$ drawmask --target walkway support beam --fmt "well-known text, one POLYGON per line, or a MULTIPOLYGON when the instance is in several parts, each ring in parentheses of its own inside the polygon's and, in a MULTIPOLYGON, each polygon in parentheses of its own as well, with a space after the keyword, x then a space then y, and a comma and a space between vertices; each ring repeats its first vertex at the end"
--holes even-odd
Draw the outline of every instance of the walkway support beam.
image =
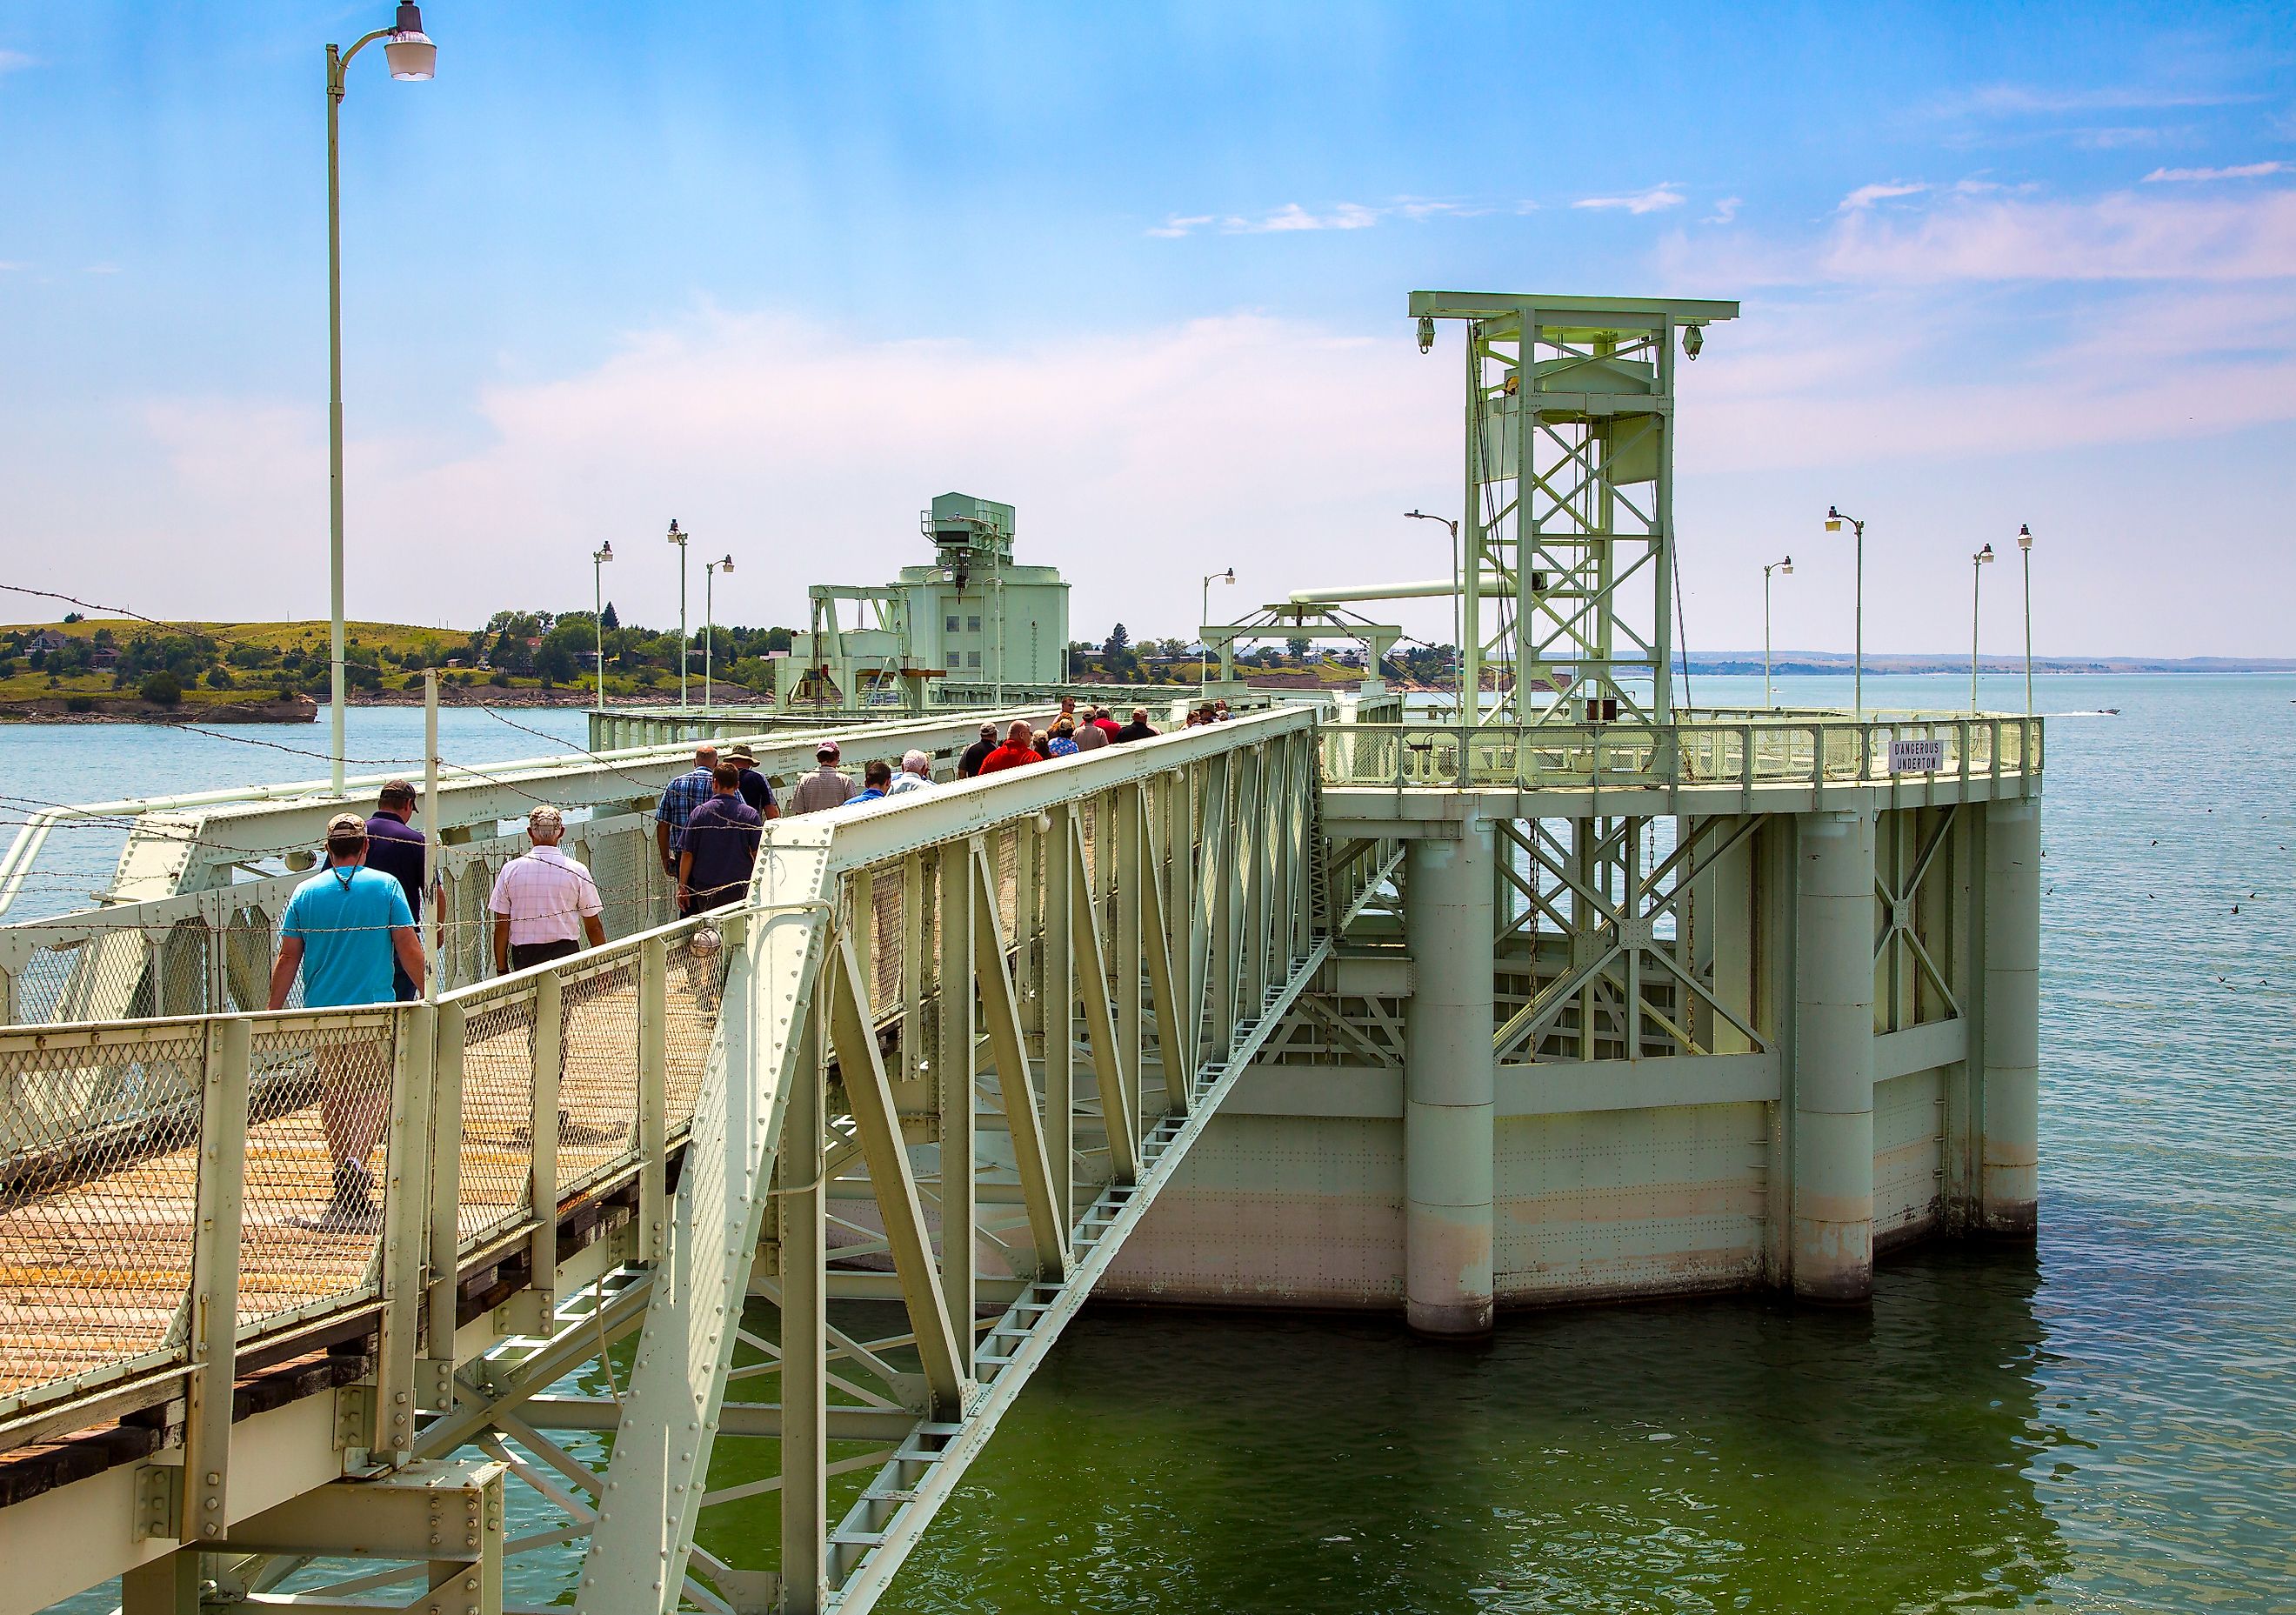
POLYGON ((2038 798, 1988 802, 1985 809, 1983 1078, 1981 1227, 1989 1234, 2030 1240, 2037 1233, 2040 814, 2038 798))
POLYGON ((1496 1070, 1492 941, 1495 930, 1493 832, 1488 822, 1470 819, 1456 840, 1426 838, 1411 840, 1406 864, 1406 934, 1415 984, 1405 1026, 1406 1261, 1406 1316, 1412 1329, 1434 1335, 1471 1336, 1489 1332, 1494 1318, 1493 1186, 1496 1070))
POLYGON ((1872 1293, 1874 1181, 1873 1045, 1875 820, 1865 811, 1825 811, 1797 816, 1797 850, 1794 1032, 1792 1078, 1792 1288, 1797 1298, 1832 1303, 1865 1303, 1872 1293))

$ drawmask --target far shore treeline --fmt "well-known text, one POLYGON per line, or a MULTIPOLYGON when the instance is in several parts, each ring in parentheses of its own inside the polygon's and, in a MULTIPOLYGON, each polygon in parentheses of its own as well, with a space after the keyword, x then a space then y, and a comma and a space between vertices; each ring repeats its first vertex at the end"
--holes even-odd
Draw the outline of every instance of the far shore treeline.
MULTIPOLYGON (((324 621, 226 623, 86 617, 73 611, 56 623, 0 626, 0 717, 257 716, 294 721, 330 690, 329 627, 324 621)), ((393 703, 419 698, 425 669, 439 669, 442 690, 453 701, 586 701, 594 694, 600 624, 588 611, 498 611, 482 628, 465 630, 365 621, 347 623, 347 683, 354 703, 393 703)), ((1072 642, 1068 668, 1077 682, 1195 685, 1204 674, 1193 643, 1172 639, 1135 642, 1120 622, 1102 643, 1072 642)), ((607 698, 643 702, 677 690, 678 635, 622 623, 610 602, 602 616, 607 698)), ((790 627, 718 625, 712 631, 709 669, 718 701, 767 701, 793 636, 790 627)), ((1364 673, 1360 651, 1296 640, 1238 652, 1237 661, 1257 676, 1307 685, 1352 684, 1364 673)), ((1450 646, 1400 649, 1383 670, 1391 681, 1435 684, 1451 667, 1450 646)), ((695 628, 687 645, 689 683, 703 674, 703 633, 695 628)))

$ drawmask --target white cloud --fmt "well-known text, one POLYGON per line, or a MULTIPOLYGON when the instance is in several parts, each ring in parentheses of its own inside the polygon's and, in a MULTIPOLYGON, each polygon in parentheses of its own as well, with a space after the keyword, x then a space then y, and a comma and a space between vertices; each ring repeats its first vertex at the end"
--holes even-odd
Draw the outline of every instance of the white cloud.
POLYGON ((1166 238, 1178 238, 1186 236, 1197 228, 1213 223, 1213 215, 1191 216, 1168 216, 1164 225, 1148 229, 1145 234, 1151 237, 1166 238))
POLYGON ((2243 165, 2218 168, 2157 168, 2144 176, 2144 183, 2184 182, 2200 182, 2267 176, 2286 171, 2290 166, 2277 160, 2243 165))
POLYGON ((0 48, 0 76, 36 65, 36 59, 22 52, 6 48, 0 48))
MULTIPOLYGON (((486 387, 473 402, 479 431, 439 426, 354 439, 348 460, 354 611, 414 620, 479 620, 510 598, 567 604, 589 598, 582 558, 608 537, 636 563, 609 569, 607 582, 625 617, 657 623, 676 615, 676 572, 634 541, 675 517, 744 563, 717 592, 721 620, 801 623, 808 583, 881 583, 920 558, 916 510, 953 488, 1017 504, 1023 558, 1057 563, 1073 584, 1076 629, 1096 635, 1119 615, 1138 631, 1178 632, 1196 619, 1198 574, 1235 563, 1242 601, 1332 579, 1421 576, 1445 564, 1439 542, 1418 547, 1391 512, 1456 496, 1456 370, 1420 356, 1406 320, 1367 338, 1259 316, 1230 316, 1129 333, 1067 332, 1037 345, 993 348, 951 340, 860 340, 779 316, 710 314, 637 335, 592 367, 552 381, 486 387)), ((152 406, 143 422, 160 457, 131 474, 109 525, 133 570, 173 553, 234 554, 213 582, 185 573, 182 610, 324 612, 324 571, 308 565, 311 535, 325 531, 324 416, 302 406, 201 398, 152 406)), ((68 480, 60 471, 37 504, 62 506, 68 480)))
POLYGON ((109 275, 119 274, 122 266, 115 263, 108 262, 97 262, 86 266, 83 272, 94 275, 109 275))
POLYGON ((1686 199, 1672 182, 1662 182, 1642 192, 1617 195, 1589 197, 1576 200, 1570 204, 1574 209, 1605 210, 1623 210, 1636 216, 1679 205, 1686 199))
POLYGON ((1891 181, 1865 184, 1849 193, 1837 206, 1837 213, 1852 213, 1866 210, 1880 201, 1924 193, 1931 188, 1926 182, 1891 181))
POLYGON ((1351 202, 1341 202, 1331 213, 1313 214, 1293 202, 1254 220, 1232 215, 1222 223, 1223 231, 1234 234, 1283 233, 1327 230, 1351 230, 1370 227, 1378 221, 1380 211, 1351 202))
POLYGON ((2232 199, 2113 193, 2087 201, 2031 201, 2008 199, 1952 203, 1903 225, 1861 211, 1847 215, 1816 252, 1813 279, 1927 283, 1959 281, 2244 280, 2296 275, 2296 192, 2282 190, 2232 199))
POLYGON ((1732 224, 1742 204, 1742 199, 1734 196, 1721 199, 1716 202, 1714 213, 1704 219, 1704 223, 1719 225, 1732 224))
POLYGON ((2252 98, 2243 94, 2136 86, 2052 88, 1996 83, 1947 100, 1941 109, 1947 112, 2003 116, 2040 115, 2093 111, 2166 109, 2234 104, 2252 98))

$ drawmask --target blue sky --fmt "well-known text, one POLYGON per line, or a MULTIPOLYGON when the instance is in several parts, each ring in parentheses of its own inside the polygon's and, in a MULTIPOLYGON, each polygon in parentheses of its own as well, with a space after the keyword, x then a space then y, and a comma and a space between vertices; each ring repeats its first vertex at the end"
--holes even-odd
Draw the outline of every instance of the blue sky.
MULTIPOLYGON (((2287 7, 822 6, 443 4, 425 7, 440 78, 395 85, 373 49, 356 63, 343 120, 352 610, 459 623, 505 603, 586 604, 587 552, 614 539, 609 591, 628 616, 674 615, 676 578, 658 535, 673 514, 738 566, 719 613, 745 622, 797 619, 808 581, 878 582, 921 553, 914 512, 949 487, 1018 504, 1023 551, 1072 578, 1078 633, 1186 631, 1201 572, 1236 564, 1239 604, 1316 582, 1421 577, 1443 567, 1439 531, 1398 512, 1458 506, 1456 358, 1419 357, 1402 309, 1417 286, 1739 297, 1746 307, 1685 378, 1677 507, 1693 646, 1757 645, 1761 562, 1797 554, 1777 603, 1781 645, 1848 647, 1849 567, 1813 519, 1834 500, 1869 517, 1869 638, 1880 649, 1948 650, 1964 640, 1969 551, 2035 526, 2037 637, 2044 652, 2295 654, 2296 23, 2287 7)), ((37 6, 8 0, 0 33, 0 576, 164 614, 316 615, 324 611, 324 45, 389 20, 390 5, 37 6)), ((1997 570, 1986 644, 2017 644, 2013 570, 1997 570)))

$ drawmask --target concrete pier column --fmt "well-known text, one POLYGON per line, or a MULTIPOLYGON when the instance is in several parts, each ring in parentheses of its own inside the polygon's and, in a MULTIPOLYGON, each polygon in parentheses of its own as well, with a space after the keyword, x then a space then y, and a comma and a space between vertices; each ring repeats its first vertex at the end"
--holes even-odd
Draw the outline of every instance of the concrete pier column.
POLYGON ((2036 1235, 2038 1101, 2038 963, 2041 844, 2038 799, 1994 801, 1985 807, 1984 970, 1982 1025, 1983 1096, 1980 1226, 1988 1234, 2030 1239, 2036 1235))
POLYGON ((1792 1092, 1792 1285, 1798 1298, 1840 1303, 1866 1303, 1872 1293, 1874 818, 1864 811, 1826 811, 1799 816, 1792 1092))
POLYGON ((1493 965, 1494 901, 1493 832, 1488 821, 1468 820, 1460 840, 1415 839, 1407 843, 1404 921, 1414 980, 1405 1028, 1406 1241, 1406 1316, 1412 1328, 1431 1335, 1464 1336, 1488 1332, 1494 1316, 1493 1201, 1495 1084, 1493 965))

